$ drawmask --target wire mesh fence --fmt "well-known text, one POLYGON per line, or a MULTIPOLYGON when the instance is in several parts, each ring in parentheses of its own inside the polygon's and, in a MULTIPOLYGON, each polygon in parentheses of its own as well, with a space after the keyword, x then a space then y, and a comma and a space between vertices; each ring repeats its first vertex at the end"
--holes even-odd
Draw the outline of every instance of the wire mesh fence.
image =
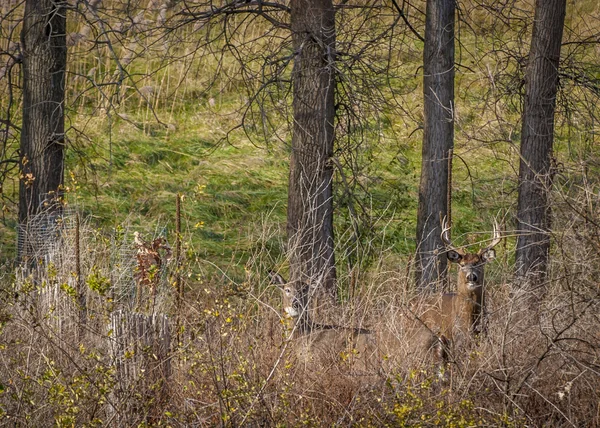
MULTIPOLYGON (((111 394, 111 402, 107 411, 118 425, 129 425, 131 415, 137 415, 141 412, 151 415, 154 409, 141 409, 146 402, 163 399, 171 372, 170 364, 171 328, 169 318, 165 315, 174 299, 168 279, 170 263, 170 247, 166 239, 165 229, 150 231, 124 224, 108 231, 95 228, 89 219, 81 216, 82 208, 50 195, 41 205, 44 209, 17 228, 20 265, 15 278, 15 294, 21 303, 18 316, 25 320, 33 320, 42 333, 39 340, 48 342, 47 348, 52 350, 52 343, 62 343, 61 348, 77 350, 81 346, 92 346, 107 357, 105 362, 114 368, 116 382, 111 394)), ((59 352, 52 358, 68 367, 73 355, 69 352, 59 352)))
POLYGON ((56 194, 45 194, 38 205, 42 209, 35 215, 28 218, 26 222, 17 225, 17 246, 18 256, 21 261, 31 265, 35 265, 41 262, 47 264, 61 257, 62 241, 69 233, 75 229, 75 208, 64 203, 64 199, 56 194))
POLYGON ((110 299, 116 308, 141 309, 159 311, 171 301, 167 278, 171 254, 170 246, 166 238, 166 228, 149 231, 123 223, 110 231, 95 229, 87 218, 81 218, 81 208, 75 204, 51 194, 46 196, 40 204, 44 209, 17 227, 17 243, 20 266, 20 277, 32 276, 36 282, 42 281, 49 272, 58 272, 51 282, 75 289, 83 287, 88 301, 97 298, 99 294, 110 299), (90 279, 94 281, 95 289, 76 283, 90 279), (156 248, 152 247, 157 243, 161 244, 156 248))

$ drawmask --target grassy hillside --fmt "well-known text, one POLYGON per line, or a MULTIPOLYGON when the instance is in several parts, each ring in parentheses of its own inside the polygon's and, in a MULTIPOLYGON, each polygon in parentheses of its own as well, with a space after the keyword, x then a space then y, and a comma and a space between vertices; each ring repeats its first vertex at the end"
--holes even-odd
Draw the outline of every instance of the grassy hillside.
MULTIPOLYGON (((142 53, 129 64, 125 85, 113 85, 116 67, 106 55, 110 53, 105 47, 95 49, 100 58, 88 56, 89 42, 72 47, 69 66, 71 74, 68 97, 71 148, 68 152, 66 177, 72 203, 82 207, 102 229, 125 222, 151 231, 172 227, 175 194, 186 195, 185 215, 191 227, 190 236, 198 253, 222 266, 230 264, 234 247, 243 263, 252 244, 245 236, 266 220, 280 226, 284 222, 289 141, 290 90, 270 89, 263 99, 248 100, 262 83, 254 78, 266 56, 285 56, 285 52, 268 50, 269 41, 285 36, 283 29, 266 41, 257 37, 268 30, 267 22, 242 23, 231 41, 244 51, 244 63, 235 60, 219 40, 207 47, 197 45, 204 36, 185 26, 171 39, 169 51, 155 51, 156 38, 148 37, 137 43, 116 37, 112 41, 123 62, 130 48, 142 53), (99 82, 108 85, 100 91, 93 89, 99 82), (244 122, 244 128, 229 132, 244 122)), ((340 110, 337 157, 345 170, 345 184, 339 171, 336 176, 337 226, 342 237, 353 223, 359 223, 365 243, 377 236, 383 226, 396 254, 407 254, 412 251, 420 158, 420 42, 400 38, 391 45, 385 42, 374 43, 359 62, 342 61, 339 102, 349 103, 353 111, 340 110), (360 217, 351 220, 349 203, 360 217)), ((477 150, 457 132, 457 154, 469 153, 456 166, 456 210, 459 229, 489 227, 489 211, 473 216, 469 210, 488 210, 467 195, 482 192, 473 185, 482 167, 494 181, 489 152, 477 150), (465 162, 474 176, 467 176, 465 162)), ((364 49, 369 40, 356 39, 354 27, 362 22, 358 13, 340 12, 340 50, 346 49, 349 56, 364 49)), ((3 240, 6 258, 14 257, 14 206, 9 205, 3 240)), ((394 18, 386 15, 368 22, 374 31, 379 31, 394 18)), ((7 196, 15 198, 14 187, 5 186, 7 196)), ((71 25, 74 32, 83 25, 74 20, 71 25)), ((468 120, 475 125, 481 121, 477 115, 468 120)), ((289 66, 280 76, 289 76, 289 66)), ((340 253, 348 251, 341 242, 340 253)), ((134 28, 129 36, 138 36, 134 28)))
MULTIPOLYGON (((184 214, 190 251, 223 269, 243 267, 256 243, 255 231, 275 227, 279 243, 284 237, 291 92, 288 80, 291 64, 284 61, 290 51, 288 33, 260 19, 248 21, 241 16, 230 19, 229 46, 219 37, 220 25, 185 25, 168 34, 132 26, 126 33, 108 35, 112 48, 82 42, 70 48, 68 99, 69 142, 66 176, 70 203, 79 207, 99 228, 109 230, 119 224, 172 238, 176 194, 185 195, 184 214), (117 63, 110 58, 115 53, 128 73, 122 84, 116 84, 117 63), (275 75, 270 64, 281 66, 275 75), (263 87, 270 77, 279 79, 263 87)), ((366 13, 349 8, 338 11, 340 63, 336 157, 345 172, 336 171, 336 223, 340 268, 345 270, 344 258, 350 253, 367 255, 366 249, 376 241, 390 249, 390 255, 404 258, 413 252, 418 190, 422 112, 421 65, 422 44, 405 26, 398 27, 396 37, 380 32, 396 18, 393 9, 373 9, 366 13), (372 34, 386 34, 379 40, 373 40, 372 34)), ((490 230, 493 217, 510 215, 515 204, 523 66, 531 24, 527 17, 532 5, 526 2, 511 11, 514 20, 508 22, 487 11, 486 6, 467 1, 461 8, 456 86, 456 132, 453 192, 455 231, 462 233, 490 230)), ((596 155, 590 128, 595 117, 584 85, 565 78, 559 104, 556 151, 558 163, 568 163, 596 155)), ((570 5, 567 40, 581 40, 594 33, 593 19, 599 11, 589 1, 570 5)), ((6 204, 2 229, 2 258, 9 261, 14 255, 16 205, 6 204)), ((593 72, 593 47, 565 45, 567 64, 588 65, 593 72)), ((412 24, 422 33, 422 17, 418 7, 406 9, 412 24)), ((4 195, 15 200, 17 179, 13 174, 4 185, 4 195)), ((75 34, 86 26, 80 15, 73 14, 69 29, 75 34)), ((275 260, 284 251, 270 244, 275 260)), ((143 16, 152 24, 155 14, 142 10, 143 16)), ((106 15, 112 25, 122 25, 117 18, 106 15)), ((18 117, 18 101, 12 108, 18 117)))

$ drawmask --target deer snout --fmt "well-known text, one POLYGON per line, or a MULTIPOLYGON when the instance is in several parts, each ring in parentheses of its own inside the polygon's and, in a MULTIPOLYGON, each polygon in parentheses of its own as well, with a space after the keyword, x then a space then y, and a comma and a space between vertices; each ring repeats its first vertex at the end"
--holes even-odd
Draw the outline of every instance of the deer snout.
POLYGON ((295 318, 299 316, 299 312, 292 306, 283 307, 286 314, 290 317, 295 318))
POLYGON ((476 272, 468 272, 466 276, 467 281, 473 283, 477 283, 479 278, 476 272))

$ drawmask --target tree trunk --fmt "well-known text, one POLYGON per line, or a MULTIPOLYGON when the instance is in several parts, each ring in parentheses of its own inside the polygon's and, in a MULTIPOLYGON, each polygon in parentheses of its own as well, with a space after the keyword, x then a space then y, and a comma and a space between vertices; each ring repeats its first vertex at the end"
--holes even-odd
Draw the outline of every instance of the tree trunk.
POLYGON ((293 109, 294 119, 290 165, 287 230, 290 254, 290 276, 292 281, 301 280, 321 286, 335 296, 335 273, 332 188, 333 166, 330 159, 333 155, 334 127, 335 49, 335 14, 331 0, 295 0, 290 3, 292 36, 295 56, 293 71, 293 109))
POLYGON ((424 54, 424 131, 422 151, 422 163, 417 220, 417 235, 416 274, 417 286, 422 289, 427 288, 435 289, 443 278, 446 270, 447 262, 445 257, 438 257, 443 246, 441 238, 440 217, 447 215, 448 163, 449 151, 453 148, 454 126, 453 118, 454 98, 454 34, 455 0, 428 0, 426 7, 426 20, 424 54))
POLYGON ((552 183, 551 166, 554 126, 555 100, 558 87, 558 70, 562 37, 566 7, 566 0, 537 0, 529 58, 526 73, 526 90, 522 121, 521 151, 517 220, 518 237, 516 255, 516 272, 519 277, 531 279, 533 284, 541 284, 546 278, 550 244, 550 206, 548 202, 548 195, 552 183))
POLYGON ((64 131, 64 110, 65 76, 67 54, 66 41, 66 2, 62 0, 26 0, 21 42, 23 55, 23 117, 20 148, 20 165, 21 173, 19 203, 19 222, 25 229, 30 218, 44 209, 49 194, 50 199, 59 192, 63 183, 65 138, 64 131))

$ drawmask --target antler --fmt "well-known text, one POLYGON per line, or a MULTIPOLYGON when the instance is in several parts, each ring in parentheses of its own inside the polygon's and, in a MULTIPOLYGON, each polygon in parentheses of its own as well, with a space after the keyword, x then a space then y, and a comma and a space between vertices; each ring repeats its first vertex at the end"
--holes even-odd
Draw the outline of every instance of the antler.
MULTIPOLYGON (((442 221, 442 227, 441 238, 447 248, 457 251, 459 250, 452 244, 449 233, 452 227, 448 224, 446 216, 442 221)), ((482 249, 481 249, 479 253, 482 254, 494 248, 502 239, 499 226, 496 220, 494 220, 493 232, 493 236, 492 241, 489 245, 482 249)))
POLYGON ((449 231, 451 230, 451 226, 448 224, 446 215, 445 217, 444 215, 441 226, 442 226, 441 238, 445 245, 449 248, 455 251, 459 250, 453 245, 451 240, 450 238, 449 231))
POLYGON ((493 248, 501 241, 502 237, 499 228, 499 226, 496 220, 494 220, 493 233, 493 239, 491 243, 488 246, 481 250, 482 254, 492 249, 493 248))

